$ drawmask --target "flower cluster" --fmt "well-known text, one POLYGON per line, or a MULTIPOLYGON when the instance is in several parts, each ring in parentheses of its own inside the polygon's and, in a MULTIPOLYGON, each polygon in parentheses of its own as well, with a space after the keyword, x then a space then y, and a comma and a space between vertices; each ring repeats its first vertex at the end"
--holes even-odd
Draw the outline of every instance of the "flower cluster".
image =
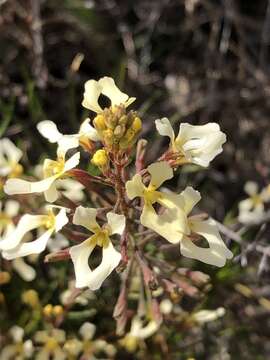
MULTIPOLYGON (((47 246, 53 251, 44 258, 47 262, 71 259, 74 266, 76 288, 97 290, 115 269, 122 274, 122 289, 113 315, 118 323, 118 333, 122 332, 128 320, 126 308, 127 294, 132 291, 129 278, 143 276, 146 303, 145 310, 140 316, 133 316, 131 330, 123 342, 134 349, 134 335, 139 328, 142 339, 157 330, 161 322, 161 316, 157 301, 152 292, 159 291, 159 296, 166 293, 173 295, 175 288, 181 288, 179 274, 169 274, 159 265, 146 254, 145 245, 151 241, 157 250, 165 238, 172 246, 179 246, 179 254, 215 266, 224 266, 227 259, 232 259, 232 254, 220 236, 216 222, 202 214, 190 214, 202 197, 198 191, 189 186, 179 193, 175 193, 164 187, 164 183, 173 178, 178 167, 189 164, 205 167, 221 152, 226 139, 218 124, 193 125, 182 123, 176 138, 171 122, 166 118, 158 119, 155 123, 158 133, 170 139, 168 149, 152 164, 145 166, 146 141, 138 138, 142 129, 142 121, 138 113, 128 108, 135 100, 119 90, 112 78, 104 77, 98 81, 90 80, 86 82, 82 105, 94 113, 92 117, 83 121, 76 134, 63 135, 52 121, 46 120, 39 123, 36 128, 48 141, 57 145, 56 159, 44 159, 41 178, 40 171, 36 172, 37 181, 32 181, 31 177, 23 172, 23 167, 19 164, 22 154, 7 138, 0 141, 1 180, 5 193, 14 197, 6 202, 4 211, 0 216, 0 249, 4 259, 11 260, 43 252, 47 246), (22 204, 26 198, 24 194, 43 193, 47 203, 42 202, 29 214, 19 215, 18 202, 22 204), (81 156, 81 150, 96 169, 94 173, 78 167, 81 156), (103 108, 100 104, 101 94, 109 99, 111 105, 103 108), (64 249, 57 245, 60 231, 65 237, 64 249), (96 250, 102 248, 101 263, 97 262, 96 250), (131 166, 136 144, 135 170, 131 166), (208 247, 201 246, 202 239, 208 243, 208 247), (78 244, 68 245, 67 240, 78 244), (33 229, 37 237, 33 241, 33 229)), ((51 335, 40 334, 38 341, 48 344, 51 335)), ((54 344, 53 351, 59 351, 59 345, 54 344)), ((59 338, 53 335, 54 342, 59 338)))

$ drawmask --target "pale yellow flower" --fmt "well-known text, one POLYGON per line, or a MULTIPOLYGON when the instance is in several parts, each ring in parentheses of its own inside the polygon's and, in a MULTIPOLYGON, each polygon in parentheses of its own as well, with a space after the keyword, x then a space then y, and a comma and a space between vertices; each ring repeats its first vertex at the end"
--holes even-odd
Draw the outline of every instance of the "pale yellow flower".
POLYGON ((35 341, 39 344, 39 350, 36 355, 35 360, 46 360, 50 359, 55 360, 63 360, 67 358, 67 356, 62 348, 66 338, 65 331, 60 329, 52 329, 49 331, 37 331, 35 335, 35 341))
POLYGON ((244 187, 245 192, 250 196, 248 198, 239 202, 239 213, 238 217, 239 221, 245 224, 254 222, 262 220, 265 215, 265 203, 270 201, 270 192, 268 187, 264 188, 260 193, 259 190, 258 184, 252 181, 248 181, 244 187))
POLYGON ((65 156, 68 148, 63 149, 58 147, 58 153, 57 160, 45 159, 43 166, 43 175, 44 179, 40 181, 35 182, 31 182, 21 179, 16 178, 7 180, 4 187, 4 191, 9 195, 19 194, 40 193, 44 192, 45 198, 48 202, 53 202, 57 200, 58 196, 56 185, 56 180, 57 180, 65 176, 67 172, 77 166, 79 162, 81 153, 77 152, 66 161, 65 156))
POLYGON ((220 235, 215 221, 211 217, 207 220, 201 220, 200 217, 188 217, 193 208, 201 199, 200 193, 191 187, 187 187, 180 195, 182 196, 184 203, 184 211, 186 215, 188 223, 188 230, 180 241, 180 248, 181 254, 187 257, 202 261, 202 262, 220 267, 225 265, 227 259, 231 259, 233 256, 232 252, 227 248, 220 235), (208 248, 201 247, 195 244, 198 237, 198 235, 206 240, 209 246, 208 248))
POLYGON ((196 217, 189 218, 188 216, 193 208, 201 198, 199 192, 188 186, 181 194, 167 193, 162 193, 156 190, 165 180, 172 178, 173 174, 172 170, 168 164, 164 162, 151 164, 147 169, 151 176, 150 184, 146 188, 142 181, 141 175, 137 174, 129 181, 126 184, 127 195, 131 200, 138 196, 144 199, 143 209, 140 220, 143 225, 153 230, 172 243, 180 243, 181 254, 187 257, 193 258, 212 265, 221 266, 225 264, 227 258, 230 259, 233 254, 227 248, 220 236, 218 229, 214 220, 210 219, 203 221, 196 217), (196 245, 194 241, 198 235, 206 239, 210 248, 203 248, 196 245), (156 203, 162 205, 166 210, 158 214, 152 205, 156 203))
POLYGON ((2 250, 2 255, 5 259, 10 260, 20 257, 23 257, 32 254, 38 254, 42 252, 45 248, 47 244, 50 237, 55 233, 61 230, 62 228, 68 221, 65 208, 58 208, 59 210, 57 215, 54 214, 53 210, 50 206, 46 215, 32 215, 26 214, 22 216, 16 227, 13 232, 0 243, 0 250, 2 250), (36 240, 27 242, 26 234, 34 229, 38 229, 39 228, 43 228, 43 232, 36 240))
POLYGON ((147 169, 151 176, 151 180, 147 188, 143 183, 141 175, 137 174, 131 180, 126 183, 126 187, 127 195, 131 200, 138 196, 139 197, 143 198, 144 202, 143 209, 140 220, 143 225, 153 230, 172 243, 178 243, 179 241, 187 231, 187 220, 183 208, 184 205, 182 197, 177 194, 171 193, 166 193, 158 191, 157 190, 165 181, 173 177, 173 171, 166 162, 160 162, 149 165, 147 169), (165 211, 161 213, 157 213, 154 207, 155 202, 165 208, 165 211))
POLYGON ((101 139, 99 136, 96 129, 90 124, 90 120, 88 117, 81 125, 77 134, 64 135, 59 131, 55 123, 49 120, 42 121, 37 124, 37 128, 40 133, 44 137, 52 143, 57 143, 60 149, 64 152, 66 148, 70 149, 71 148, 76 148, 80 145, 87 146, 89 142, 93 141, 95 142, 101 139))
POLYGON ((170 139, 170 149, 178 155, 179 164, 184 163, 193 163, 206 168, 212 160, 220 153, 222 152, 222 146, 226 141, 226 135, 220 131, 220 126, 216 123, 210 123, 203 125, 191 125, 187 123, 181 123, 180 126, 178 136, 175 137, 174 131, 168 119, 166 117, 155 121, 158 132, 163 136, 168 136, 170 139))
POLYGON ((136 100, 134 97, 129 98, 129 96, 119 90, 115 83, 113 79, 109 77, 103 77, 97 81, 95 80, 90 80, 85 83, 85 87, 84 98, 82 104, 84 107, 97 113, 102 113, 103 109, 99 106, 98 100, 101 94, 109 98, 112 107, 119 105, 123 105, 127 107, 136 100))
POLYGON ((93 208, 85 208, 81 206, 76 209, 73 219, 73 223, 84 227, 91 231, 94 234, 81 243, 70 248, 70 255, 74 265, 77 288, 88 287, 92 290, 97 290, 116 267, 119 263, 122 255, 117 251, 115 249, 110 239, 111 235, 117 234, 121 235, 123 233, 125 226, 125 219, 124 215, 119 215, 112 212, 107 213, 108 224, 102 227, 100 227, 96 220, 97 210, 93 208), (88 262, 89 257, 97 245, 102 246, 102 260, 99 266, 93 270, 90 269, 88 262))
POLYGON ((159 329, 160 325, 161 324, 155 321, 156 320, 151 320, 149 321, 145 324, 141 318, 137 316, 134 316, 131 322, 131 325, 130 332, 126 334, 124 338, 120 340, 120 344, 124 347, 125 347, 127 351, 131 352, 135 352, 137 348, 143 341, 144 340, 152 336, 159 329))
POLYGON ((9 360, 20 359, 20 360, 32 358, 34 350, 34 348, 31 340, 27 340, 25 341, 23 340, 24 336, 24 329, 16 325, 10 328, 9 333, 11 336, 12 340, 12 344, 9 344, 3 347, 2 348, 0 352, 0 360, 9 360))
POLYGON ((23 155, 23 152, 18 148, 7 138, 4 138, 0 140, 0 177, 7 177, 12 178, 20 175, 23 171, 23 167, 19 163, 20 160, 23 155))

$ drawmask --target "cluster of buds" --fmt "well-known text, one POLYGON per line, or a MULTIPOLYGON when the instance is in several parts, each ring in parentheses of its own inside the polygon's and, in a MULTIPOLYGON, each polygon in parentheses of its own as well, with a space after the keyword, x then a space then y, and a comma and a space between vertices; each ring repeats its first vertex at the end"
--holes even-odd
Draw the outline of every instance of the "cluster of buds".
MULTIPOLYGON (((233 255, 222 239, 215 221, 199 214, 191 215, 193 209, 201 199, 200 192, 189 186, 180 193, 175 193, 164 187, 163 183, 173 178, 178 167, 188 163, 206 167, 222 150, 226 137, 216 123, 201 125, 180 124, 179 136, 175 137, 172 126, 167 118, 156 120, 156 127, 159 134, 170 138, 169 148, 155 162, 147 166, 145 162, 146 140, 138 140, 135 163, 135 174, 128 166, 142 126, 142 121, 136 112, 126 110, 135 100, 119 90, 112 78, 104 77, 98 81, 90 80, 86 82, 82 105, 95 113, 91 119, 87 118, 81 125, 77 134, 63 135, 52 121, 42 121, 37 127, 40 133, 52 143, 57 143, 56 159, 45 159, 43 166, 43 179, 34 182, 27 179, 18 179, 4 174, 4 191, 15 198, 21 204, 25 203, 25 197, 20 198, 21 194, 44 193, 46 201, 55 205, 45 206, 45 213, 38 208, 38 214, 25 214, 15 220, 11 217, 11 227, 1 232, 0 250, 4 259, 11 260, 43 252, 51 241, 57 243, 57 234, 62 233, 71 242, 77 243, 63 249, 55 247, 53 253, 46 255, 46 261, 72 260, 76 279, 75 286, 79 289, 98 290, 115 269, 119 272, 123 271, 121 291, 113 314, 117 321, 117 333, 122 334, 132 315, 128 310, 128 302, 132 293, 138 301, 138 312, 133 317, 130 334, 124 342, 135 346, 134 338, 139 328, 142 340, 157 331, 162 321, 162 305, 168 296, 172 299, 180 299, 181 292, 196 293, 196 289, 181 279, 175 269, 158 256, 149 256, 146 245, 151 242, 155 248, 155 253, 162 251, 162 240, 167 240, 171 249, 179 248, 181 255, 212 265, 220 267, 225 265, 227 259, 231 259, 233 255), (78 197, 81 187, 75 197, 71 198, 71 191, 63 191, 63 181, 67 180, 79 182, 85 188, 89 198, 83 205, 91 203, 91 207, 82 205, 83 197, 78 197), (86 170, 77 168, 80 161, 79 146, 88 153, 89 159, 100 171, 100 176, 93 175, 86 170), (93 258, 93 252, 96 247, 102 248, 102 260, 96 267, 89 265, 89 258, 93 258), (100 95, 108 97, 111 103, 109 107, 102 109, 99 103, 100 95), (38 239, 31 241, 26 237, 34 230, 38 231, 38 239), (202 238, 208 242, 208 248, 199 245, 202 238), (143 279, 133 288, 134 279, 143 279)), ((48 305, 45 311, 48 317, 62 315, 62 310, 48 305)))
POLYGON ((95 128, 96 128, 101 139, 104 144, 104 147, 116 152, 125 150, 132 147, 136 141, 136 137, 140 131, 142 127, 142 123, 136 112, 132 111, 127 112, 124 105, 115 106, 110 108, 105 108, 102 113, 96 116, 93 121, 95 128))

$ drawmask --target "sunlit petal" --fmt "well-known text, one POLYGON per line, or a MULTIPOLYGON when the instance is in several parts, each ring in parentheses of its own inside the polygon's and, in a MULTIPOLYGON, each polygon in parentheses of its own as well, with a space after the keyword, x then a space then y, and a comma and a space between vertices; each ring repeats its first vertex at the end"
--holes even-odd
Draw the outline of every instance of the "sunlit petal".
POLYGON ((59 176, 57 175, 46 178, 46 179, 36 182, 31 182, 21 179, 8 179, 5 184, 4 187, 4 191, 9 195, 19 194, 38 193, 43 192, 49 189, 51 185, 56 179, 59 176))
POLYGON ((111 101, 112 106, 116 105, 125 104, 128 99, 128 95, 120 91, 118 87, 116 85, 113 79, 109 77, 102 77, 98 82, 102 89, 101 91, 103 95, 107 96, 111 101))
POLYGON ((102 90, 102 86, 97 81, 93 80, 90 80, 85 83, 85 87, 84 98, 82 104, 84 107, 97 113, 99 113, 103 111, 98 103, 98 100, 102 90))
POLYGON ((16 248, 7 251, 3 251, 2 254, 5 259, 10 260, 20 257, 23 257, 32 254, 38 254, 45 250, 48 241, 53 232, 53 229, 50 229, 45 232, 37 239, 33 241, 19 244, 16 248))
POLYGON ((37 128, 41 135, 46 138, 49 142, 53 143, 57 143, 62 137, 64 135, 60 133, 55 123, 49 120, 46 120, 42 121, 37 124, 37 128))
POLYGON ((174 131, 170 122, 168 119, 169 118, 161 118, 163 119, 159 119, 155 120, 156 128, 160 135, 169 137, 171 141, 171 143, 173 143, 175 138, 174 131))
POLYGON ((124 215, 120 215, 112 212, 108 212, 107 215, 108 225, 110 226, 111 234, 111 235, 116 234, 122 235, 123 232, 125 228, 125 217, 124 215))
POLYGON ((187 187, 184 191, 181 192, 181 195, 184 199, 184 210, 187 215, 188 215, 196 204, 200 201, 201 197, 200 193, 191 187, 187 187))
POLYGON ((154 187, 156 189, 160 187, 165 181, 172 178, 173 176, 173 171, 171 167, 170 167, 168 163, 163 161, 164 162, 157 162, 152 164, 147 167, 147 169, 151 176, 150 186, 154 187))
POLYGON ((202 248, 194 244, 188 237, 184 237, 180 243, 180 247, 182 255, 195 259, 199 260, 208 264, 218 266, 220 267, 225 265, 227 259, 231 259, 233 255, 231 251, 227 248, 220 235, 215 222, 213 219, 211 219, 204 221, 194 221, 191 226, 194 233, 196 233, 202 236, 207 240, 209 244, 209 248, 202 248))
POLYGON ((22 216, 17 226, 12 234, 0 243, 0 248, 3 250, 10 250, 17 247, 17 246, 21 241, 26 233, 42 225, 44 221, 44 215, 31 215, 27 214, 22 216))
POLYGON ((96 232, 96 230, 100 228, 100 227, 96 221, 97 211, 95 208, 87 208, 80 206, 76 208, 73 219, 73 223, 76 225, 80 225, 86 228, 92 232, 96 232))
POLYGON ((141 175, 137 174, 135 174, 132 179, 126 182, 126 191, 127 195, 130 200, 134 199, 136 197, 142 197, 145 189, 145 186, 143 185, 141 175))

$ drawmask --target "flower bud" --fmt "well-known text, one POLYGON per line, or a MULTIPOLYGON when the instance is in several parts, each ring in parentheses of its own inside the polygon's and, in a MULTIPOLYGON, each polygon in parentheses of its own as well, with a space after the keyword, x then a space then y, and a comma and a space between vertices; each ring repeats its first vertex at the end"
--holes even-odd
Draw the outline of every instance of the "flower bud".
POLYGON ((58 316, 62 315, 64 311, 62 306, 61 305, 57 305, 53 307, 52 311, 54 316, 58 317, 58 316))
POLYGON ((43 309, 43 315, 46 317, 50 318, 52 315, 53 308, 52 304, 47 304, 43 309))
POLYGON ((135 118, 132 124, 132 128, 136 133, 140 131, 142 127, 142 123, 140 118, 139 117, 135 117, 135 118))
POLYGON ((29 305, 33 308, 37 308, 38 307, 40 303, 39 302, 39 298, 38 294, 35 290, 31 289, 26 291, 22 294, 22 300, 25 304, 29 305))
POLYGON ((100 149, 96 151, 91 160, 91 162, 95 165, 100 168, 106 168, 109 162, 109 159, 105 150, 104 149, 100 149))
POLYGON ((106 129, 105 119, 104 116, 99 114, 100 115, 98 115, 94 118, 93 122, 95 126, 98 131, 101 131, 106 129))

